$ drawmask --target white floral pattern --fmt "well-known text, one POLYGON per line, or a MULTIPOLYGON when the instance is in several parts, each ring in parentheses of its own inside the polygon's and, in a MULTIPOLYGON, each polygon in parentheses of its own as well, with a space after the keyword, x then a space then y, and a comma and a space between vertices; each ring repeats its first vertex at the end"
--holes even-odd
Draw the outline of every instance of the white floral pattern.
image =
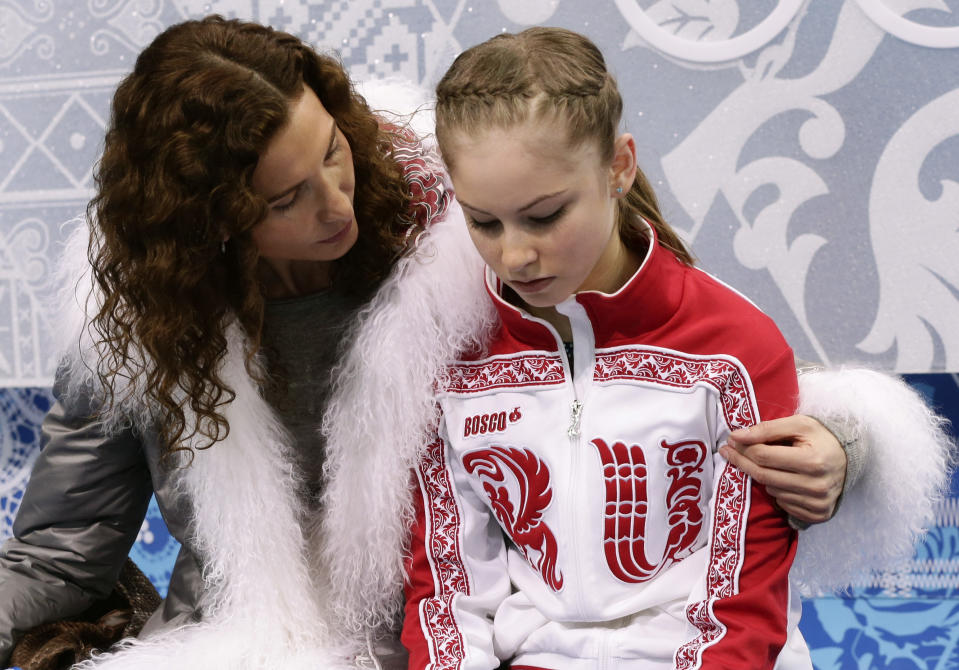
POLYGON ((522 387, 555 385, 564 383, 565 374, 562 362, 558 355, 521 354, 523 355, 493 357, 479 362, 464 362, 451 366, 448 371, 449 378, 443 387, 446 392, 458 394, 468 394, 488 391, 502 387, 522 387))
POLYGON ((453 492, 452 477, 446 463, 446 445, 442 439, 436 438, 427 448, 426 453, 419 466, 419 475, 425 501, 424 523, 429 525, 427 535, 430 545, 429 556, 440 557, 431 566, 435 583, 435 596, 423 599, 420 616, 428 635, 427 643, 433 665, 438 669, 457 669, 465 657, 464 643, 453 610, 453 600, 459 594, 469 594, 471 590, 470 579, 463 560, 460 539, 462 532, 458 504, 453 492))
POLYGON ((593 377, 597 383, 627 379, 641 382, 648 381, 680 388, 689 388, 698 384, 710 385, 719 393, 727 424, 733 428, 753 425, 756 421, 757 414, 752 395, 745 382, 745 376, 737 365, 732 362, 714 357, 696 357, 657 350, 628 347, 597 351, 593 377))

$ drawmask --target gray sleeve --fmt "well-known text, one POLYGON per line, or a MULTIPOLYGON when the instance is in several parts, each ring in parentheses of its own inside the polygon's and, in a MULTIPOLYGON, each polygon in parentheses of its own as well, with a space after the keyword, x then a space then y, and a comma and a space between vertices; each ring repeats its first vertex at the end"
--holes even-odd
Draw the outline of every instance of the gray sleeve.
POLYGON ((861 477, 867 458, 866 447, 864 443, 862 431, 856 420, 850 417, 838 415, 831 415, 821 416, 811 415, 835 436, 846 453, 847 460, 846 475, 844 485, 844 492, 853 489, 861 477))
POLYGON ((42 449, 21 502, 13 527, 13 537, 0 548, 0 668, 6 664, 14 639, 37 624, 82 613, 94 600, 109 595, 142 523, 152 491, 151 479, 142 447, 129 428, 108 435, 86 396, 63 398, 64 382, 59 380, 53 391, 57 399, 43 422, 42 449))
MULTIPOLYGON (((833 511, 833 517, 838 510, 846 492, 854 488, 861 474, 867 458, 860 428, 854 418, 847 416, 841 411, 834 413, 820 412, 806 412, 808 416, 815 419, 834 435, 846 454, 846 471, 843 487, 833 511)), ((801 376, 822 372, 825 368, 821 365, 809 362, 796 358, 797 375, 801 376)), ((789 524, 797 530, 807 530, 811 524, 789 515, 789 524)), ((843 411, 847 408, 837 408, 843 411)))
MULTIPOLYGON (((844 493, 855 487, 863 471, 867 457, 862 428, 858 417, 851 415, 847 407, 838 406, 833 408, 831 412, 820 411, 808 413, 811 417, 815 419, 834 435, 846 454, 847 460, 846 474, 842 492, 834 510, 834 514, 838 509, 844 493)), ((821 365, 804 361, 797 358, 796 363, 798 375, 821 372, 826 369, 821 365)))
MULTIPOLYGON (((827 429, 837 440, 846 454, 846 467, 843 488, 836 502, 833 512, 833 517, 837 513, 847 492, 853 490, 858 482, 866 465, 867 457, 867 450, 863 438, 862 432, 856 422, 850 418, 836 415, 810 413, 809 416, 815 419, 827 429)), ((798 530, 807 530, 811 524, 789 515, 789 522, 792 527, 798 530)))

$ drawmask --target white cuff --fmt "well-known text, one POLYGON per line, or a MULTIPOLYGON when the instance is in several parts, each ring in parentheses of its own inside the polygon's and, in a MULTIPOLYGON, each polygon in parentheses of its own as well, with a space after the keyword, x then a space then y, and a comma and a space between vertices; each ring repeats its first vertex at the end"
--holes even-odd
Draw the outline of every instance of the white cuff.
POLYGON ((915 543, 933 518, 935 504, 944 494, 955 457, 954 446, 944 430, 946 421, 931 410, 918 393, 897 377, 865 369, 844 368, 800 375, 800 413, 828 418, 850 428, 853 434, 860 436, 865 458, 860 479, 844 491, 842 506, 832 520, 812 526, 800 535, 798 551, 791 575, 807 595, 839 589, 872 572, 891 568, 911 556, 915 543))

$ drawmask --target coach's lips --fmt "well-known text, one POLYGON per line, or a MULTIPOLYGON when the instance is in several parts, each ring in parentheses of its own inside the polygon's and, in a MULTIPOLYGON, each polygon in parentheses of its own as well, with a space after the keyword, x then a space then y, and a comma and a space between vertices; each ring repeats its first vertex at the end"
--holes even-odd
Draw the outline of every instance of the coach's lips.
POLYGON ((346 237, 351 231, 354 219, 351 218, 337 233, 327 238, 318 241, 319 244, 329 244, 338 242, 346 237))

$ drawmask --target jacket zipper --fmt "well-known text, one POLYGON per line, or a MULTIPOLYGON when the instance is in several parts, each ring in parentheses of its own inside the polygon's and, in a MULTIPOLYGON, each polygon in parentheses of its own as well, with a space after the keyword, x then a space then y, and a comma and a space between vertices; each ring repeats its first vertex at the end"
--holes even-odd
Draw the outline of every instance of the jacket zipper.
MULTIPOLYGON (((582 537, 576 499, 580 493, 574 477, 580 470, 579 464, 581 448, 580 441, 580 427, 584 404, 578 397, 574 374, 561 337, 556 329, 547 322, 528 316, 531 320, 541 321, 551 333, 557 345, 563 367, 568 376, 572 401, 570 405, 570 419, 567 431, 570 449, 568 489, 564 514, 572 530, 571 537, 582 537)), ((582 561, 575 542, 569 546, 572 559, 573 575, 564 575, 564 588, 571 588, 571 596, 578 616, 585 616, 584 600, 580 576, 583 574, 582 561)))
MULTIPOLYGON (((579 491, 574 478, 579 471, 580 449, 580 425, 584 405, 578 397, 573 371, 558 333, 554 332, 554 336, 558 344, 562 362, 570 380, 570 390, 573 398, 570 407, 570 420, 566 431, 570 446, 568 495, 566 497, 566 515, 572 530, 572 537, 581 537, 579 525, 577 498, 579 491)), ((584 615, 585 611, 580 577, 583 573, 581 558, 575 543, 570 544, 574 575, 565 578, 569 584, 575 607, 580 617, 584 615)))
MULTIPOLYGON (((574 399, 571 405, 571 410, 570 423, 566 433, 571 440, 577 440, 580 434, 580 423, 583 406, 582 402, 574 397, 574 399)), ((575 397, 575 386, 574 388, 574 395, 575 397)))

